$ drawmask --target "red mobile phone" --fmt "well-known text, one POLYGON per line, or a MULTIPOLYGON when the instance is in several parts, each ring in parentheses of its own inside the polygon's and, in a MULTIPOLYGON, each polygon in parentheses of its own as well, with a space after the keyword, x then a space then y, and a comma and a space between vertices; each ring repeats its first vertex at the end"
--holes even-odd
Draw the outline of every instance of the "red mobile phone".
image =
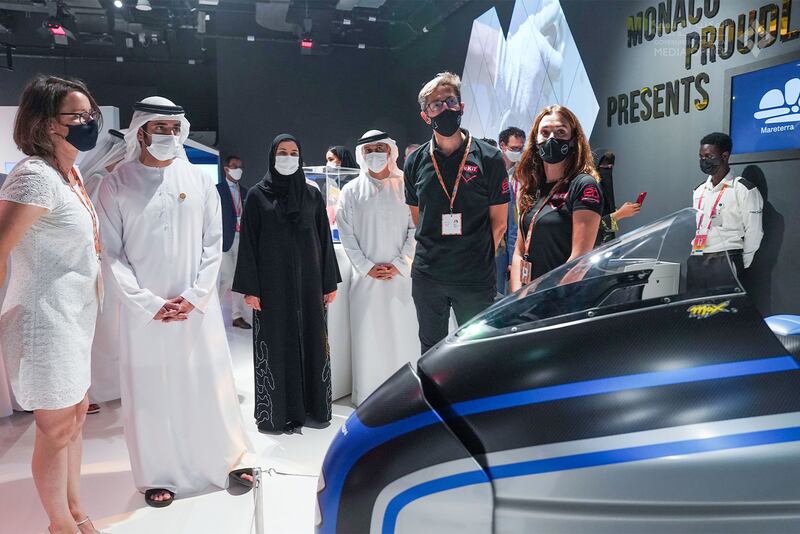
POLYGON ((647 192, 641 192, 638 197, 636 201, 637 204, 642 205, 647 195, 647 192))

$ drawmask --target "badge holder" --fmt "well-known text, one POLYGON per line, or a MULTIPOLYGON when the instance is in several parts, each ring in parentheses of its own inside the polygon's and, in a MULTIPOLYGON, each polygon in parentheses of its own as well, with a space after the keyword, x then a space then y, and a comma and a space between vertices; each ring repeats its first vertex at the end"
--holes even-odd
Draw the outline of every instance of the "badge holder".
POLYGON ((520 281, 523 286, 527 285, 531 282, 532 270, 532 262, 528 261, 528 257, 529 256, 525 255, 522 260, 520 266, 520 281))
POLYGON ((462 213, 450 213, 442 215, 442 236, 459 236, 463 235, 462 222, 462 213))

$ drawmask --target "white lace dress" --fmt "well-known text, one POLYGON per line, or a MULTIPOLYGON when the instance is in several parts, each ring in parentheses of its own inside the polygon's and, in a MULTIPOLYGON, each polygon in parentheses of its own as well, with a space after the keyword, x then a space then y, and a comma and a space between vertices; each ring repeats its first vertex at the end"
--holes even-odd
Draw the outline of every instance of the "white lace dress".
POLYGON ((0 348, 15 397, 20 406, 26 410, 67 408, 81 401, 90 385, 90 356, 97 312, 99 263, 95 251, 92 218, 79 198, 57 171, 43 160, 35 157, 21 161, 7 177, 0 191, 0 200, 43 207, 49 210, 35 222, 11 253, 13 269, 0 314, 0 348))

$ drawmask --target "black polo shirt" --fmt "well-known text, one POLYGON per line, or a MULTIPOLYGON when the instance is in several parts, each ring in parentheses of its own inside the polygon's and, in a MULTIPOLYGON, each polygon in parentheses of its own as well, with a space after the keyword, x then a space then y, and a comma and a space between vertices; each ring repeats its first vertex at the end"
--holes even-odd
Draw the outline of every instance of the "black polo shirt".
MULTIPOLYGON (((507 175, 501 151, 478 139, 473 138, 452 213, 462 213, 462 236, 442 236, 442 215, 450 213, 450 205, 437 177, 430 154, 430 143, 423 144, 407 158, 404 168, 407 205, 419 207, 419 222, 416 232, 417 247, 412 269, 412 276, 448 285, 460 285, 490 287, 496 284, 493 237, 488 207, 508 203, 510 199, 507 175)), ((464 143, 453 153, 447 157, 436 147, 434 153, 448 191, 452 195, 459 166, 466 148, 468 132, 462 129, 465 135, 464 143)))
MULTIPOLYGON (((603 208, 603 196, 597 180, 589 174, 580 174, 569 183, 568 190, 554 193, 547 205, 542 208, 537 217, 528 253, 532 266, 532 277, 536 278, 565 263, 572 253, 572 218, 574 211, 589 210, 600 215, 603 208)), ((539 203, 527 211, 521 216, 520 233, 524 243, 529 231, 532 217, 539 207, 539 203)), ((543 200, 550 194, 553 184, 545 184, 540 196, 543 200)))

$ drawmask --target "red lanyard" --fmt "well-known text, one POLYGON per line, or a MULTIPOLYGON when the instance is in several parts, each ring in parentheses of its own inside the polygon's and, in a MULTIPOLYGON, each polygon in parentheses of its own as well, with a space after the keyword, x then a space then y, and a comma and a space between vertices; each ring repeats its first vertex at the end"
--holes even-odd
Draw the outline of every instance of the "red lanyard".
MULTIPOLYGON (((724 184, 718 195, 712 207, 711 212, 709 216, 709 221, 706 230, 705 235, 707 235, 710 229, 712 222, 713 217, 715 216, 717 207, 725 190, 728 186, 728 184, 724 184)), ((702 205, 704 197, 705 189, 704 189, 699 199, 697 209, 701 211, 701 215, 699 221, 698 220, 697 233, 699 234, 702 224, 705 213, 702 212, 702 205)))
MULTIPOLYGON (((549 202, 555 192, 556 187, 554 186, 543 203, 539 207, 533 216, 525 239, 524 252, 523 258, 528 261, 530 247, 535 223, 537 218, 542 210, 549 202)), ((525 214, 523 213, 519 222, 522 223, 525 214)))
POLYGON ((472 139, 471 134, 468 137, 466 148, 458 169, 457 175, 452 195, 448 191, 443 179, 437 162, 434 153, 434 142, 432 138, 429 147, 429 151, 438 180, 444 192, 450 203, 450 213, 453 213, 454 204, 458 191, 464 168, 471 146, 472 139))
POLYGON ((240 217, 242 212, 242 207, 241 196, 237 183, 235 186, 236 192, 236 196, 234 196, 233 189, 229 188, 233 203, 234 204, 235 214, 238 217, 240 217))
POLYGON ((95 251, 99 260, 101 251, 101 244, 98 226, 97 216, 92 203, 84 187, 81 179, 73 169, 71 173, 76 182, 80 192, 80 195, 73 185, 69 184, 71 190, 76 196, 85 209, 89 212, 92 222, 94 238, 95 251))

